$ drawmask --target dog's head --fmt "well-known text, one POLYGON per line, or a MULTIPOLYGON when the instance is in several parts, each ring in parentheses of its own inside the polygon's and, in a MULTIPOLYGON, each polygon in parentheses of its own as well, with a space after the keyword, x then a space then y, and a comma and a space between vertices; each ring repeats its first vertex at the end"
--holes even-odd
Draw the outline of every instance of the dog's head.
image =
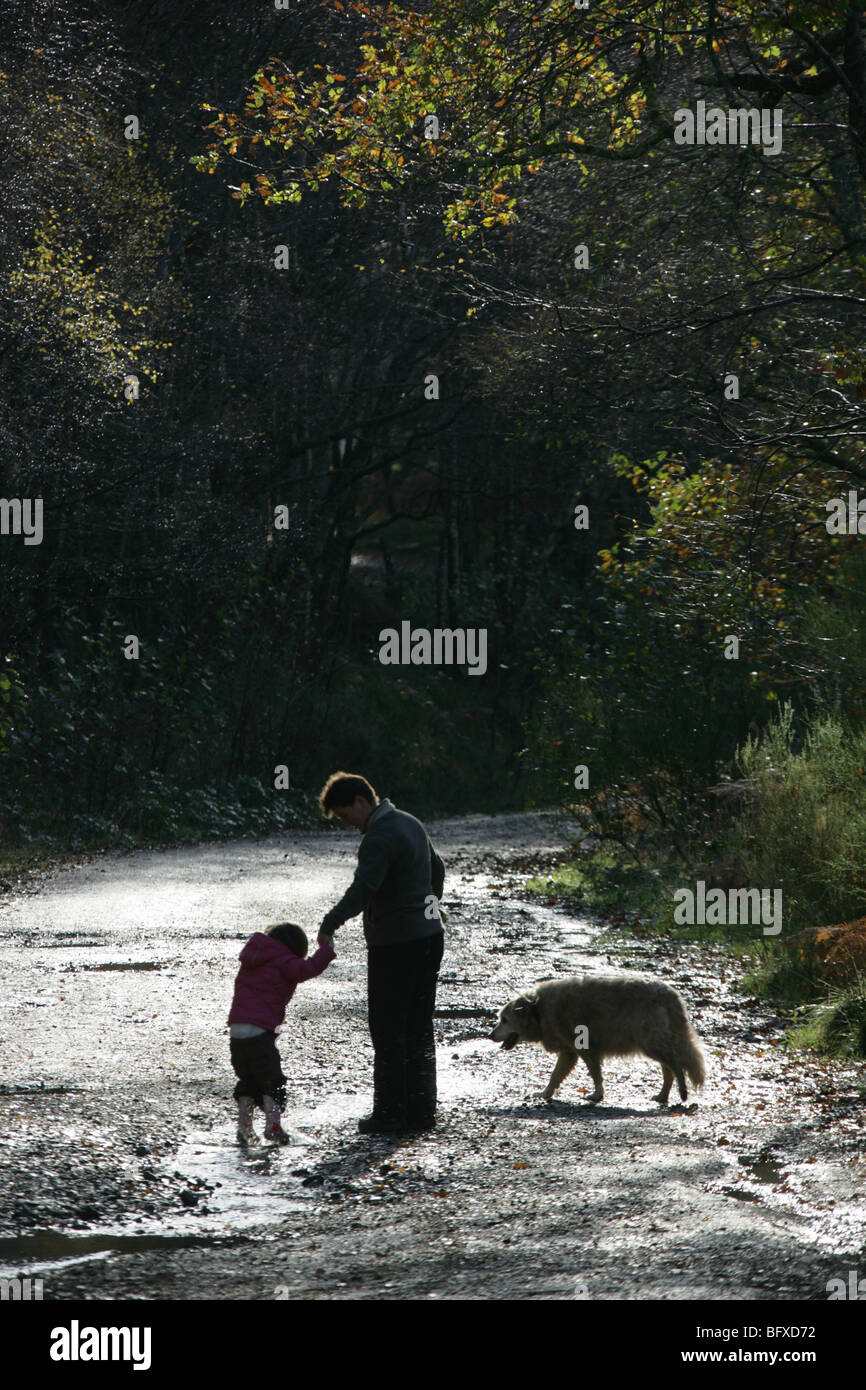
POLYGON ((535 1041, 541 1037, 539 1007, 537 1000, 523 995, 506 1005, 501 1012, 498 1024, 490 1035, 490 1039, 502 1043, 503 1050, 511 1050, 520 1040, 535 1041))

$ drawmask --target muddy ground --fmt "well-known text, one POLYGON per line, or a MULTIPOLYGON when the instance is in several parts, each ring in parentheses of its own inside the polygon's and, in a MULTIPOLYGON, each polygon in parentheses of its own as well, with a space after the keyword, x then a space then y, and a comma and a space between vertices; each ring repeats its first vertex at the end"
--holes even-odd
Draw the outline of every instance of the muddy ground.
POLYGON ((311 932, 351 879, 358 842, 353 832, 298 833, 263 841, 112 855, 0 895, 0 1106, 0 1276, 41 1275, 46 1299, 617 1299, 827 1300, 827 1280, 866 1272, 866 1070, 790 1052, 782 1043, 784 1021, 765 1004, 736 993, 734 972, 713 949, 628 939, 520 893, 528 867, 561 848, 565 828, 556 816, 454 818, 428 827, 446 862, 447 931, 437 1016, 441 1122, 436 1132, 407 1142, 359 1137, 355 1120, 369 1108, 371 1058, 364 1003, 365 954, 359 922, 341 928, 335 966, 297 991, 280 1041, 291 1095, 286 1118, 294 1143, 244 1154, 235 1145, 226 1018, 240 946, 251 932, 280 917, 301 921, 311 932), (552 1063, 538 1047, 503 1052, 485 1036, 506 999, 537 979, 612 967, 650 970, 681 989, 706 1048, 709 1077, 696 1109, 663 1111, 651 1098, 660 1081, 656 1064, 637 1058, 606 1065, 606 1102, 592 1109, 582 1103, 591 1088, 582 1066, 566 1081, 553 1108, 539 1100, 552 1063))

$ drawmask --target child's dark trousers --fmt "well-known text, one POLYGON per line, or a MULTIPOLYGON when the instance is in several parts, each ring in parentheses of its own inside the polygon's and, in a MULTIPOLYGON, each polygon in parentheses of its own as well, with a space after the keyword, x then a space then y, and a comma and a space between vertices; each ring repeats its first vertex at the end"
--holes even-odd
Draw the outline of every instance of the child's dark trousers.
POLYGON ((266 1032, 251 1038, 230 1040, 230 1054, 232 1067, 239 1078, 233 1092, 233 1098, 252 1097, 258 1107, 262 1107, 262 1095, 271 1095, 280 1108, 284 1108, 286 1102, 285 1091, 286 1078, 282 1070, 274 1032, 266 1032))

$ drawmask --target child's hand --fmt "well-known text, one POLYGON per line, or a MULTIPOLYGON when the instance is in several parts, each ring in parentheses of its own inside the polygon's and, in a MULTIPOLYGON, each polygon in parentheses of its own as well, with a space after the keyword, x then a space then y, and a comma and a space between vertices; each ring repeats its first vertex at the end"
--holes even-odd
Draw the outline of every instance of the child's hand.
POLYGON ((333 935, 326 932, 320 931, 317 937, 317 944, 319 947, 327 945, 334 947, 334 940, 333 935))

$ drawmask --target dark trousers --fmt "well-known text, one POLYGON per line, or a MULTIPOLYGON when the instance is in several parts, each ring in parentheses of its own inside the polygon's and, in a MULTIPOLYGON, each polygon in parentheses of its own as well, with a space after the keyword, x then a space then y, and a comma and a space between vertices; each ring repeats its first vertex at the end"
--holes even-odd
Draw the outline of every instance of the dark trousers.
POLYGON ((368 1010, 370 1034, 374 1050, 374 1093, 373 1112, 379 1119, 400 1124, 426 1124, 434 1120, 436 1108, 436 1068, 433 1018, 438 971, 444 949, 444 935, 440 933, 409 942, 368 947, 368 1010))
POLYGON ((262 1095, 272 1095, 281 1109, 286 1105, 285 1084, 287 1080, 282 1070, 274 1032, 270 1031, 245 1039, 230 1039, 230 1056, 232 1066, 238 1078, 232 1096, 237 1100, 243 1097, 252 1097, 258 1107, 262 1108, 262 1095))

